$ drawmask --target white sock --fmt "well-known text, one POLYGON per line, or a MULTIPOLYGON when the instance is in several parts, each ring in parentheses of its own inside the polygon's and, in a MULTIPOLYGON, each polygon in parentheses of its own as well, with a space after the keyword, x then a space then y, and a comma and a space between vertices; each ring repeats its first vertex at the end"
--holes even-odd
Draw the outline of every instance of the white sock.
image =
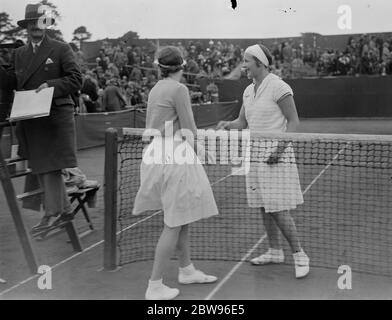
POLYGON ((161 279, 157 280, 153 280, 155 281, 149 280, 149 288, 153 289, 158 288, 163 286, 163 280, 161 279))
POLYGON ((183 268, 180 267, 179 269, 181 274, 189 275, 193 274, 196 270, 193 264, 191 262, 191 264, 183 268))

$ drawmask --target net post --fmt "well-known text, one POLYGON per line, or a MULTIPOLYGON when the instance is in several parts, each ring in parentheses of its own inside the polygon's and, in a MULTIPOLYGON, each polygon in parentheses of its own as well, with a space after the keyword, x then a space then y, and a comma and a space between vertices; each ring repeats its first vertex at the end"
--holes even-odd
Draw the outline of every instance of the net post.
POLYGON ((104 240, 104 265, 103 267, 105 271, 115 270, 117 266, 116 242, 117 222, 117 187, 118 139, 118 133, 116 129, 108 128, 105 133, 105 165, 104 180, 105 178, 104 187, 104 240))

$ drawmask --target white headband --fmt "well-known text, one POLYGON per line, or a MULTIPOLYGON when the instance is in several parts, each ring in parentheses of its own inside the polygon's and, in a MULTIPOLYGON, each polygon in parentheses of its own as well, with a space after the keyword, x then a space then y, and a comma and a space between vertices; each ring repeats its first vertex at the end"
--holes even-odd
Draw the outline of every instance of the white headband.
POLYGON ((165 69, 176 68, 180 66, 182 66, 182 67, 186 65, 187 64, 185 60, 186 59, 183 59, 183 63, 182 64, 178 66, 174 66, 164 65, 159 63, 158 59, 156 59, 155 61, 154 59, 154 64, 161 67, 165 69))
POLYGON ((249 47, 248 47, 245 52, 257 58, 267 67, 269 66, 269 62, 267 57, 264 52, 260 47, 259 45, 254 45, 249 47))

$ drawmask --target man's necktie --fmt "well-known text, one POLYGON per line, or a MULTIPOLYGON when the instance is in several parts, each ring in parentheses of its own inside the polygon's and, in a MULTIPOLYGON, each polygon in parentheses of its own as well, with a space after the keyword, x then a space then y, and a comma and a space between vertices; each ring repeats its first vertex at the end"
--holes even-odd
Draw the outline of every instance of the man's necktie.
POLYGON ((33 52, 35 55, 38 49, 38 45, 34 44, 33 45, 33 52))

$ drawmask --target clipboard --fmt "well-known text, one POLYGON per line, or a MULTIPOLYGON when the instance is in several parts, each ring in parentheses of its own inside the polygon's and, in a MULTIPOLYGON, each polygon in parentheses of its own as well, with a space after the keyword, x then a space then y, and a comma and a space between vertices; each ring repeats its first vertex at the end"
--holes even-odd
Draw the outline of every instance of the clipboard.
POLYGON ((37 118, 49 116, 52 103, 53 95, 54 91, 54 87, 49 87, 51 88, 46 88, 37 93, 33 90, 21 91, 16 91, 12 107, 10 117, 7 119, 12 122, 17 121, 37 118))

